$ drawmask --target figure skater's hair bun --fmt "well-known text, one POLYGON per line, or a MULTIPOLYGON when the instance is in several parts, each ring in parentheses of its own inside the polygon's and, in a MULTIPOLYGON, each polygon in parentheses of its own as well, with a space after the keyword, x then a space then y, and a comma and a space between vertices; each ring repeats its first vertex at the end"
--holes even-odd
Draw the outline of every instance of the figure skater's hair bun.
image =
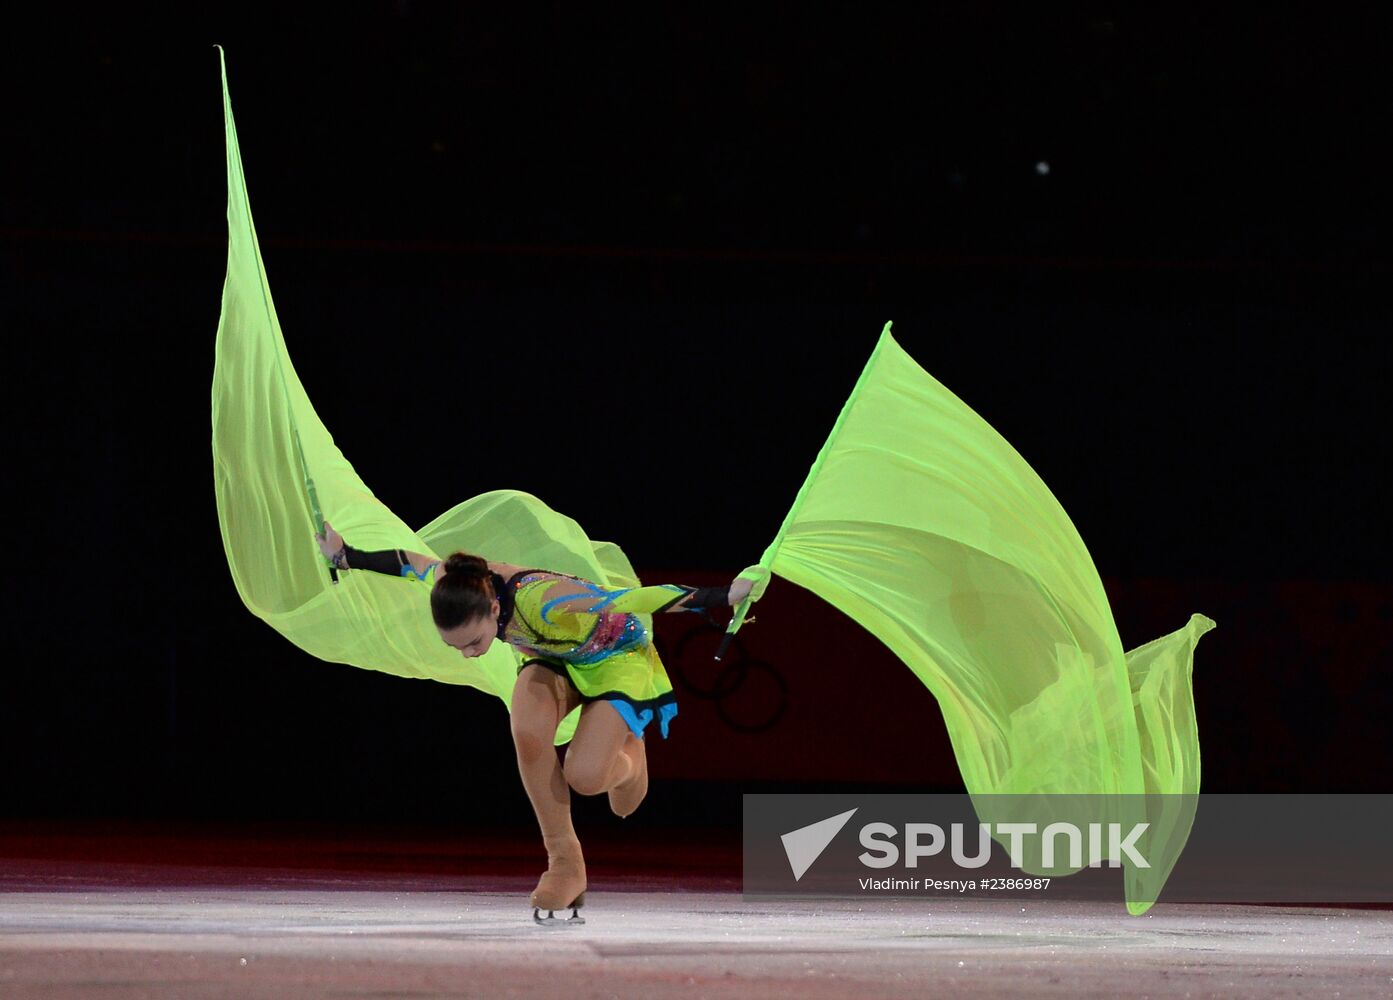
POLYGON ((431 592, 432 616, 438 628, 448 630, 489 615, 496 596, 488 563, 478 556, 458 552, 449 556, 444 564, 445 573, 437 581, 431 592))
POLYGON ((458 573, 461 577, 487 578, 490 572, 486 561, 481 557, 458 552, 449 556, 445 563, 446 576, 453 576, 458 573))

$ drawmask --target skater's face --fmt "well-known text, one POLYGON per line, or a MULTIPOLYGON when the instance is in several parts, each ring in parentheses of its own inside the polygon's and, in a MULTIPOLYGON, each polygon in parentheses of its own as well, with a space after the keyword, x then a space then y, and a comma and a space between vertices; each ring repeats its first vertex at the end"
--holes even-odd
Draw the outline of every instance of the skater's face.
POLYGON ((438 629, 444 642, 461 653, 467 658, 479 657, 488 650, 496 635, 500 606, 498 600, 493 600, 489 615, 469 621, 451 629, 438 629))

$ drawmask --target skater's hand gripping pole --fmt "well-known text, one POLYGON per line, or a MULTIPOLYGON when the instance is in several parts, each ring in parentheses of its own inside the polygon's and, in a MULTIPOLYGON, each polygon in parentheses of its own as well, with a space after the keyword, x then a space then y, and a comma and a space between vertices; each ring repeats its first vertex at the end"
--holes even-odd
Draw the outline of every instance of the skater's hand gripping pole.
MULTIPOLYGON (((313 522, 316 528, 316 539, 325 539, 332 530, 324 519, 314 481, 310 474, 301 443, 298 428, 293 428, 295 446, 301 467, 313 522)), ((339 581, 338 572, 331 558, 329 569, 332 584, 336 585, 339 581)), ((337 544, 342 548, 343 541, 340 535, 337 544)), ((326 559, 330 554, 325 552, 326 559)))
POLYGON ((748 597, 739 604, 723 637, 714 658, 717 662, 722 660, 725 655, 734 636, 744 621, 752 600, 748 597))
POLYGON ((770 575, 769 569, 762 565, 756 565, 747 568, 738 575, 736 579, 751 581, 751 587, 746 597, 738 604, 715 656, 715 660, 720 661, 725 655, 734 636, 744 622, 751 605, 761 597, 767 587, 770 575))

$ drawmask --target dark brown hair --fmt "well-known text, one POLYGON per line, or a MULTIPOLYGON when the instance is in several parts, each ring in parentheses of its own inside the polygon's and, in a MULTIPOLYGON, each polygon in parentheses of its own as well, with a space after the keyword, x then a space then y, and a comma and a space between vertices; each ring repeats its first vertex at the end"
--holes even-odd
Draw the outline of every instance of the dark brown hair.
POLYGON ((448 630, 489 615, 495 595, 490 572, 486 561, 480 557, 459 552, 450 556, 444 563, 445 575, 438 579, 431 593, 431 605, 434 622, 439 629, 448 630))

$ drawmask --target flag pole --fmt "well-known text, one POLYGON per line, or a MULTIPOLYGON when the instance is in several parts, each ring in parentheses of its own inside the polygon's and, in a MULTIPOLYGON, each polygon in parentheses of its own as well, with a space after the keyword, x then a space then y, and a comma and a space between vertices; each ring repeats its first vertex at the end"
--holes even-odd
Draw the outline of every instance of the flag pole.
MULTIPOLYGON (((246 212, 245 224, 253 251, 256 255, 260 289, 268 328, 272 330, 275 350, 275 368, 283 394, 287 418, 293 437, 295 455, 302 475, 313 524, 317 532, 322 535, 325 530, 323 517, 314 480, 308 466, 281 361, 283 338, 273 335, 278 328, 273 316, 266 285, 264 263, 261 259, 258 242, 250 214, 250 205, 230 101, 230 91, 228 86, 224 51, 221 45, 214 45, 218 51, 224 104, 230 200, 232 196, 231 186, 235 182, 241 194, 241 203, 246 212)), ((338 584, 337 571, 331 564, 328 569, 332 583, 338 584)))
MULTIPOLYGON (((787 531, 801 507, 811 486, 838 437, 846 417, 856 402, 869 373, 872 369, 884 343, 891 337, 892 321, 887 321, 875 346, 850 394, 781 525, 774 539, 766 549, 757 566, 772 573, 772 565, 787 531)), ((737 607, 715 656, 718 662, 725 654, 734 636, 744 622, 753 599, 747 596, 737 607)))

